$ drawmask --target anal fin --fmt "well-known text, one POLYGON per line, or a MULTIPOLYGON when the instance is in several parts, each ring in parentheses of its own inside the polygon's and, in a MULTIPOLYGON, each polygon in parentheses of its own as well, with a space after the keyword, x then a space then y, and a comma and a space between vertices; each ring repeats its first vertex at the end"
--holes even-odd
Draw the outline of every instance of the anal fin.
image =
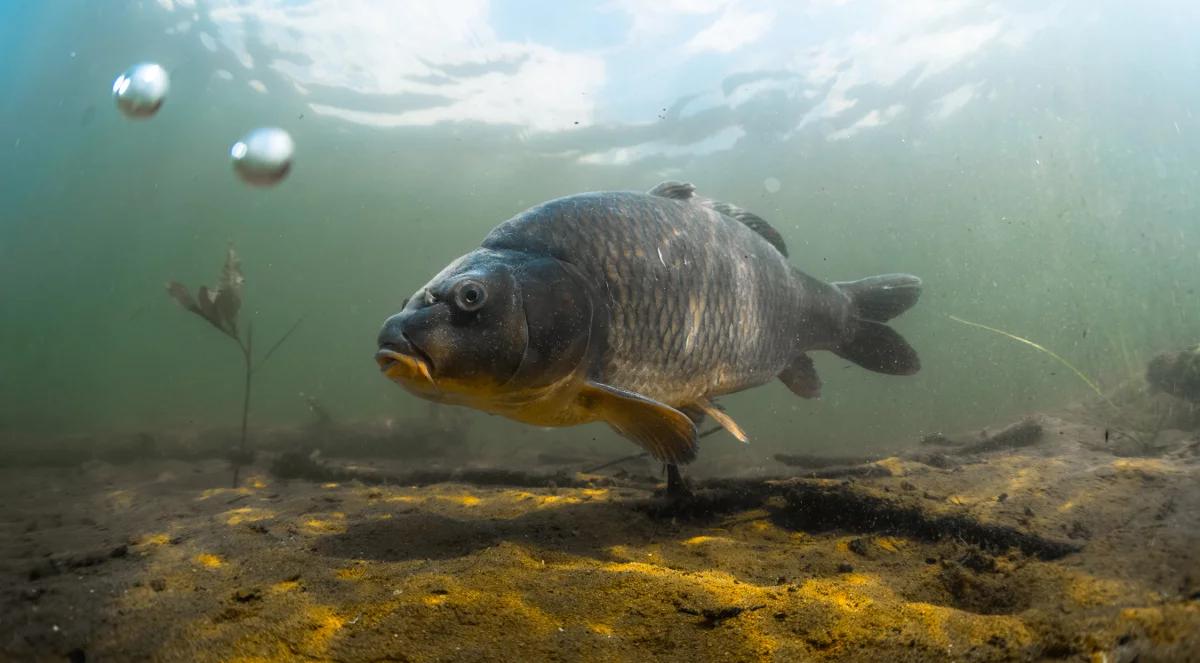
POLYGON ((676 409, 638 394, 607 385, 588 381, 579 394, 579 404, 593 412, 622 435, 640 445, 662 462, 673 464, 683 464, 694 460, 698 448, 697 428, 688 416, 676 409))
POLYGON ((851 340, 833 350, 836 354, 874 372, 895 375, 912 375, 920 370, 920 362, 917 354, 900 334, 885 324, 859 319, 855 334, 851 340))
POLYGON ((799 354, 779 375, 779 379, 795 394, 802 397, 811 399, 820 397, 822 383, 815 370, 812 359, 807 354, 799 354))

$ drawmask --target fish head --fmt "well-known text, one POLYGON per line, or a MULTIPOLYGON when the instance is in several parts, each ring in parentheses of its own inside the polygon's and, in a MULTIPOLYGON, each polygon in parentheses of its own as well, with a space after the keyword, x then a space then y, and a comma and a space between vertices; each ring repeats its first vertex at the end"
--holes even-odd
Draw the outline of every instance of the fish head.
POLYGON ((386 320, 379 334, 376 360, 384 374, 414 394, 430 400, 466 405, 491 412, 500 412, 520 406, 521 398, 544 390, 579 371, 590 334, 590 299, 581 281, 557 260, 518 252, 478 249, 452 262, 405 302, 403 309, 386 320))

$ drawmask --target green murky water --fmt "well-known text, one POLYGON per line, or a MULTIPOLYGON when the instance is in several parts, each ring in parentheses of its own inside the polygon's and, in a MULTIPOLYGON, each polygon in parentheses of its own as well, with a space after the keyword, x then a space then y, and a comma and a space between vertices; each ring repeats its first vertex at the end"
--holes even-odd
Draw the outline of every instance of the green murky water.
MULTIPOLYGON (((816 358, 826 386, 822 401, 800 401, 776 383, 726 400, 754 441, 750 454, 895 445, 925 432, 980 426, 1020 412, 1057 407, 1088 395, 1086 386, 1051 359, 1011 340, 950 321, 951 314, 1025 335, 1060 353, 1108 387, 1139 373, 1152 353, 1197 341, 1200 235, 1198 185, 1200 14, 1176 2, 1126 9, 1119 3, 773 3, 767 2, 587 3, 548 12, 529 2, 449 1, 423 9, 398 3, 247 2, 14 3, 0 10, 0 83, 0 431, 24 434, 236 425, 241 395, 237 348, 173 305, 162 289, 168 278, 192 284, 215 281, 226 244, 234 241, 244 261, 246 310, 261 340, 279 335, 300 315, 305 322, 257 378, 252 426, 307 422, 303 391, 345 419, 422 416, 427 407, 381 378, 372 360, 377 327, 413 290, 451 259, 473 248, 490 227, 538 201, 590 189, 647 189, 663 179, 689 179, 706 195, 743 205, 774 223, 790 244, 795 265, 830 281, 899 270, 921 275, 928 288, 920 304, 895 324, 920 352, 925 369, 912 379, 873 375, 828 355, 816 358), (242 133, 263 124, 285 127, 298 143, 295 167, 284 183, 269 189, 248 188, 231 173, 227 149, 242 133), (114 109, 109 84, 130 63, 158 61, 172 74, 171 96, 154 119, 131 122, 114 109)), ((479 439, 502 446, 519 426, 461 409, 479 439)), ((624 445, 602 425, 555 433, 555 442, 597 438, 624 445)))

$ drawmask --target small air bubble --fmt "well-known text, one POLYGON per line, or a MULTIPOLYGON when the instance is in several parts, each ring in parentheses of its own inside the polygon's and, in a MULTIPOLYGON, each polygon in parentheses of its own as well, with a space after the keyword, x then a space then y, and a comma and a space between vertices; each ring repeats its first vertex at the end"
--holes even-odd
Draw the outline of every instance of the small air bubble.
POLYGON ((764 189, 769 193, 776 193, 780 191, 781 187, 781 183, 779 179, 772 177, 768 177, 763 182, 764 189))

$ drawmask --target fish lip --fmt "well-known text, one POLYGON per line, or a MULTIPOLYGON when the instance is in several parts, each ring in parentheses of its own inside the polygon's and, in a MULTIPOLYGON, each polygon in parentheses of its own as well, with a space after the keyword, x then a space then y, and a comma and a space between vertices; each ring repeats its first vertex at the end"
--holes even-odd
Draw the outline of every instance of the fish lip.
POLYGON ((393 350, 381 349, 375 353, 375 359, 381 371, 386 372, 392 366, 400 362, 403 355, 393 350))
POLYGON ((375 359, 381 371, 390 377, 392 369, 400 365, 411 365, 432 383, 433 379, 434 363, 430 357, 406 335, 402 335, 405 347, 393 346, 380 346, 375 355, 375 359))

